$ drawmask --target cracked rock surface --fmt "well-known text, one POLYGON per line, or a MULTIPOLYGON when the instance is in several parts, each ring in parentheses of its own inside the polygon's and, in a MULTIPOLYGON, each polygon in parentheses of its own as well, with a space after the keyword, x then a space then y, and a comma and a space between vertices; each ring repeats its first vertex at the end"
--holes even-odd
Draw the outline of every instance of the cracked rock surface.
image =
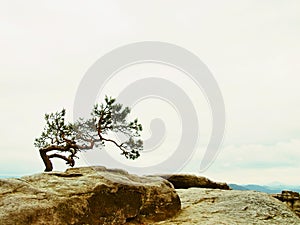
POLYGON ((270 224, 274 225, 291 224, 300 225, 300 219, 285 204, 265 193, 250 191, 223 190, 199 188, 190 188, 188 189, 178 189, 177 191, 180 197, 182 205, 182 211, 177 215, 169 220, 153 223, 153 225, 191 225, 195 224, 212 225, 219 224, 227 225, 250 224, 258 224, 256 225, 270 224))
POLYGON ((83 167, 69 169, 65 172, 56 172, 44 173, 20 178, 0 179, 0 224, 10 225, 27 224, 41 224, 45 225, 60 224, 89 224, 93 225, 101 224, 106 225, 132 223, 136 223, 141 224, 145 221, 157 221, 164 220, 174 215, 179 211, 181 206, 179 198, 171 183, 159 177, 141 177, 129 174, 121 170, 110 170, 103 167, 83 167))

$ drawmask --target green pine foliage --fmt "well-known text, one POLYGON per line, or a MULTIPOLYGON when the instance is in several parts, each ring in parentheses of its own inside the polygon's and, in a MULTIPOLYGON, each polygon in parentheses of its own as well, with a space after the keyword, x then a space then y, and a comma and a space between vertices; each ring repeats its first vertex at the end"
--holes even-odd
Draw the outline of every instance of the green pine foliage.
POLYGON ((40 137, 35 139, 34 146, 38 148, 46 167, 46 171, 52 171, 52 164, 50 159, 55 157, 63 159, 72 167, 75 163, 74 158, 78 158, 77 153, 83 151, 91 149, 104 147, 107 142, 113 143, 127 159, 135 159, 139 157, 143 147, 143 142, 139 137, 142 130, 142 126, 136 118, 134 121, 128 121, 128 116, 130 113, 130 109, 117 103, 115 99, 107 96, 106 95, 104 103, 94 105, 94 107, 91 113, 91 117, 87 119, 81 118, 74 123, 65 122, 65 109, 59 112, 47 114, 45 116, 46 125, 40 137), (120 143, 116 140, 110 139, 110 133, 120 133, 126 140, 120 143), (54 152, 53 154, 49 154, 49 152, 54 152))

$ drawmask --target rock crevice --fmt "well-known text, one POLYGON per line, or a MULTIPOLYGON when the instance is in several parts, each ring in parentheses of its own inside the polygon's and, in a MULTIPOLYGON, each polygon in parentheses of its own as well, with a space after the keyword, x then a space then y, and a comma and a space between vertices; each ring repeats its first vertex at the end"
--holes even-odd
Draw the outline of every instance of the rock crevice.
POLYGON ((300 217, 300 196, 298 192, 289 191, 284 190, 281 194, 273 194, 272 196, 285 203, 295 212, 298 217, 300 217))

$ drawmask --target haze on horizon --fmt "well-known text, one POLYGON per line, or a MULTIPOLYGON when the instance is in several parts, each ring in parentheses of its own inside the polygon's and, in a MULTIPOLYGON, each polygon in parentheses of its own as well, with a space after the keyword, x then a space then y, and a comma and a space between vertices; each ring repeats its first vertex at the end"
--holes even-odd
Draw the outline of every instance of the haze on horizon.
MULTIPOLYGON (((200 174, 214 180, 224 181, 230 183, 246 183, 267 184, 275 181, 281 183, 299 185, 300 160, 300 88, 300 61, 300 2, 296 0, 286 1, 232 0, 226 1, 157 1, 101 1, 91 0, 88 4, 78 0, 54 1, 43 1, 31 0, 25 1, 0 1, 0 101, 1 107, 0 176, 19 176, 42 172, 44 167, 37 150, 33 145, 34 138, 39 136, 44 125, 43 117, 46 112, 54 112, 66 107, 70 122, 72 119, 73 103, 79 83, 90 66, 100 57, 115 48, 134 42, 149 40, 162 41, 178 45, 189 50, 198 56, 208 67, 218 82, 224 98, 226 110, 226 134, 220 153, 210 168, 200 174)), ((189 97, 200 101, 195 103, 201 117, 199 121, 201 130, 199 145, 199 150, 181 172, 199 174, 198 170, 211 130, 209 108, 201 92, 193 91, 195 87, 187 81, 182 80, 183 90, 194 92, 189 97)), ((177 77, 176 72, 162 66, 142 65, 119 73, 129 74, 145 72, 145 76, 155 74, 162 77, 171 74, 177 77)), ((106 91, 115 95, 127 81, 123 80, 107 86, 106 91)), ((176 114, 166 105, 161 115, 167 119, 169 112, 175 118, 176 114)), ((63 162, 55 161, 54 166, 61 171, 67 168, 63 162)), ((141 105, 132 111, 139 117, 145 105, 141 105)), ((143 118, 146 138, 150 118, 143 118)), ((179 123, 170 124, 166 127, 170 134, 179 123)), ((165 145, 170 147, 177 136, 174 134, 165 145)), ((77 166, 89 165, 82 158, 77 161, 77 166)))

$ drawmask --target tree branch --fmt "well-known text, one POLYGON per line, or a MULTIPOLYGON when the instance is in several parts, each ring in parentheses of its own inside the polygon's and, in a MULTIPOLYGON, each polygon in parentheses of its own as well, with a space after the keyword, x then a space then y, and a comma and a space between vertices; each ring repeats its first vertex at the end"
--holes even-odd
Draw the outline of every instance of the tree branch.
POLYGON ((65 164, 69 164, 72 168, 75 164, 75 162, 72 155, 71 155, 68 157, 55 153, 53 154, 48 156, 49 160, 51 158, 60 158, 66 161, 67 163, 65 164))

